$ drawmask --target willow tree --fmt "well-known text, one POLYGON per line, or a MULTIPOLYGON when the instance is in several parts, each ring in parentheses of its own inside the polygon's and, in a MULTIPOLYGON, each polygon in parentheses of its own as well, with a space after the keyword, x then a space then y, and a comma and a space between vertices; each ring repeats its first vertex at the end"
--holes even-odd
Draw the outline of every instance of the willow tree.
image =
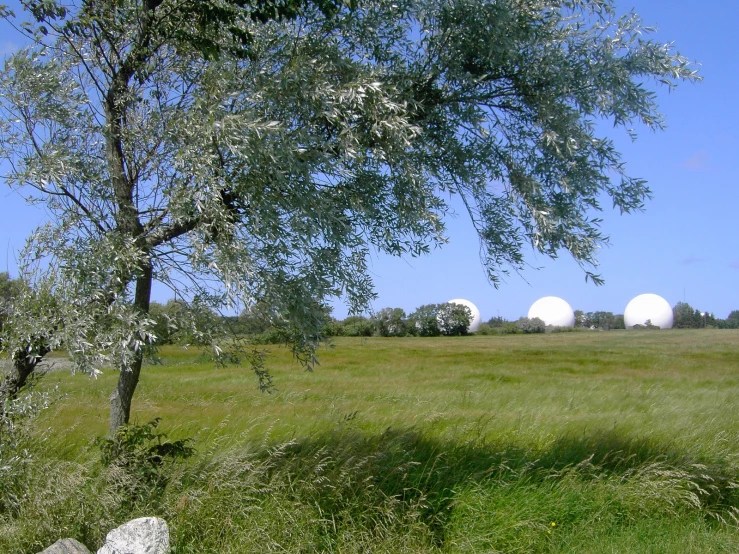
POLYGON ((147 315, 154 279, 214 307, 232 301, 271 305, 273 316, 291 327, 297 353, 311 357, 327 298, 343 296, 353 310, 363 309, 374 296, 366 259, 373 248, 396 256, 423 254, 444 241, 444 219, 450 194, 460 196, 480 237, 482 262, 495 286, 502 273, 522 268, 528 247, 552 257, 567 250, 591 278, 597 250, 605 240, 595 214, 606 197, 623 213, 642 208, 650 193, 644 181, 629 175, 611 140, 598 134, 603 119, 630 132, 635 123, 657 130, 663 123, 652 89, 697 78, 692 66, 668 44, 652 41, 636 15, 617 16, 611 0, 365 0, 353 4, 169 0, 107 0, 68 2, 40 0, 22 2, 33 17, 21 27, 33 36, 35 44, 8 57, 0 79, 0 145, 2 157, 12 164, 6 180, 32 201, 44 203, 53 219, 30 238, 30 253, 59 272, 82 324, 66 325, 65 345, 82 364, 102 351, 121 369, 118 386, 111 398, 111 431, 126 422, 153 323, 147 315))

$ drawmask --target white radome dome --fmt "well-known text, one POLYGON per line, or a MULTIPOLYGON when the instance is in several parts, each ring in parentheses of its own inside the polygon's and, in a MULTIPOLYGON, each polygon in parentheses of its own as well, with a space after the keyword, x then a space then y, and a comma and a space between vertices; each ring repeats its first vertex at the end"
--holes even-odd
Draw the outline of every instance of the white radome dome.
POLYGON ((648 319, 653 325, 663 329, 671 329, 673 325, 673 311, 669 303, 659 295, 649 293, 637 296, 630 301, 627 305, 624 312, 624 323, 626 328, 632 328, 636 325, 644 325, 648 319))
POLYGON ((575 323, 575 318, 574 313, 570 305, 564 300, 558 297, 548 296, 540 299, 533 303, 528 312, 528 319, 538 318, 544 321, 547 326, 564 327, 574 327, 575 323))
POLYGON ((470 333, 478 332, 481 322, 481 315, 479 309, 472 302, 465 299, 454 299, 447 302, 465 306, 471 310, 472 318, 470 324, 467 331, 470 333))

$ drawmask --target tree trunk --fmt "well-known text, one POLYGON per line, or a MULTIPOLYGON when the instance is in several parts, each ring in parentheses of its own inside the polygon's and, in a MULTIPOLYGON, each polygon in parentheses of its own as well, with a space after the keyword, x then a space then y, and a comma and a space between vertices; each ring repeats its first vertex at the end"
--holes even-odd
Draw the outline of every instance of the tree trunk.
POLYGON ((27 357, 25 351, 17 352, 14 357, 13 364, 10 374, 5 377, 0 384, 0 417, 4 415, 6 402, 15 398, 20 390, 24 387, 28 379, 44 356, 51 350, 47 347, 42 345, 39 349, 39 356, 35 356, 27 357))
MULTIPOLYGON (((121 365, 118 384, 110 398, 110 436, 113 437, 118 429, 129 422, 131 402, 138 383, 143 360, 143 350, 134 353, 133 362, 128 366, 121 365)), ((143 269, 143 273, 136 278, 136 286, 134 304, 140 314, 148 314, 149 310, 152 284, 152 268, 149 262, 143 269)))

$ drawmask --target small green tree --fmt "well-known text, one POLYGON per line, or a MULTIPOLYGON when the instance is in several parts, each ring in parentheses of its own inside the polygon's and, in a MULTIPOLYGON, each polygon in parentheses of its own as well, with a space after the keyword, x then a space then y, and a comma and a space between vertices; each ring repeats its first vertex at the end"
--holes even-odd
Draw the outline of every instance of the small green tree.
POLYGON ((409 315, 408 319, 409 329, 413 334, 424 337, 439 336, 441 333, 437 316, 438 312, 438 304, 427 304, 419 307, 409 315))
POLYGON ((626 329, 625 325, 624 316, 623 314, 616 314, 613 316, 613 320, 612 324, 611 329, 626 329))
POLYGON ((11 302, 13 298, 17 295, 20 287, 20 280, 11 278, 9 272, 5 272, 0 272, 0 300, 2 307, 4 307, 11 302))
POLYGON ((678 302, 673 308, 673 328, 681 329, 690 328, 698 328, 702 327, 703 319, 699 311, 695 309, 686 302, 678 302))
MULTIPOLYGON (((739 329, 739 310, 732 310, 724 321, 718 325, 721 327, 731 329, 739 329)), ((718 321, 721 322, 721 320, 718 321)))
POLYGON ((448 336, 459 336, 468 334, 468 330, 472 320, 472 313, 469 307, 460 304, 450 303, 445 303, 437 306, 437 313, 436 315, 438 327, 441 334, 448 336))
POLYGON ((576 310, 574 311, 575 321, 575 326, 578 327, 588 327, 588 325, 586 325, 587 320, 586 319, 586 314, 581 310, 576 310))
POLYGON ((400 308, 391 308, 387 307, 380 310, 373 315, 372 319, 376 326, 377 334, 383 337, 396 337, 405 336, 408 332, 407 327, 406 314, 404 310, 400 308))
POLYGON ((343 334, 347 336, 353 336, 368 337, 373 335, 374 329, 374 325, 372 321, 366 317, 358 315, 346 317, 342 322, 343 334))
POLYGON ((19 279, 5 282, 2 312, 3 316, 3 325, 0 329, 0 352, 8 354, 12 362, 10 370, 0 380, 0 417, 5 413, 6 403, 13 400, 24 386, 45 355, 61 345, 66 314, 63 313, 63 306, 53 288, 54 277, 47 274, 46 278, 30 284, 19 279))
POLYGON ((601 330, 609 330, 614 328, 617 323, 616 318, 612 312, 600 311, 596 311, 594 312, 590 312, 584 316, 588 323, 588 327, 594 327, 601 330))
POLYGON ((494 316, 489 320, 487 321, 487 325, 491 328, 498 328, 502 327, 505 323, 509 323, 508 322, 504 317, 500 316, 494 316))
POLYGON ((522 332, 527 334, 546 333, 546 323, 541 319, 536 317, 532 318, 525 317, 521 317, 516 323, 516 327, 522 332))

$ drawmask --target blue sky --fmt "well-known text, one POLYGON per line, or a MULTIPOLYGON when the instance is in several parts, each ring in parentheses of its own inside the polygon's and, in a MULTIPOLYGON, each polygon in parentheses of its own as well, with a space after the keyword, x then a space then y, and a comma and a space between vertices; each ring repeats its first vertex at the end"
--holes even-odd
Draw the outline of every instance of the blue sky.
MULTIPOLYGON (((739 167, 739 109, 735 100, 739 86, 739 61, 733 39, 739 15, 738 0, 713 0, 697 5, 694 0, 618 0, 619 11, 635 10, 647 24, 657 26, 656 40, 674 43, 681 53, 698 62, 704 81, 696 85, 684 84, 672 92, 659 91, 660 108, 667 118, 667 130, 657 133, 637 128, 639 139, 633 144, 624 133, 613 134, 631 174, 646 179, 655 196, 643 213, 621 216, 604 202, 603 229, 612 243, 600 253, 598 271, 607 281, 601 288, 585 282, 582 270, 565 254, 557 260, 531 254, 527 257, 531 267, 520 276, 513 274, 496 290, 487 282, 479 259, 477 238, 463 213, 448 222, 449 244, 423 258, 373 257, 370 269, 379 295, 373 308, 400 307, 410 312, 419 305, 462 297, 476 303, 484 320, 497 315, 513 320, 526 314, 530 305, 540 296, 561 296, 575 309, 621 313, 630 299, 646 291, 662 295, 672 305, 684 299, 696 308, 724 317, 739 306, 739 234, 738 228, 739 190, 736 184, 739 167)), ((41 209, 27 206, 19 196, 0 183, 0 268, 15 273, 15 254, 30 231, 46 217, 41 209)), ((3 21, 0 25, 0 55, 17 47, 19 40, 3 21)), ((337 303, 334 314, 341 318, 346 317, 346 307, 337 303)), ((155 296, 166 301, 167 292, 158 288, 155 296)))

